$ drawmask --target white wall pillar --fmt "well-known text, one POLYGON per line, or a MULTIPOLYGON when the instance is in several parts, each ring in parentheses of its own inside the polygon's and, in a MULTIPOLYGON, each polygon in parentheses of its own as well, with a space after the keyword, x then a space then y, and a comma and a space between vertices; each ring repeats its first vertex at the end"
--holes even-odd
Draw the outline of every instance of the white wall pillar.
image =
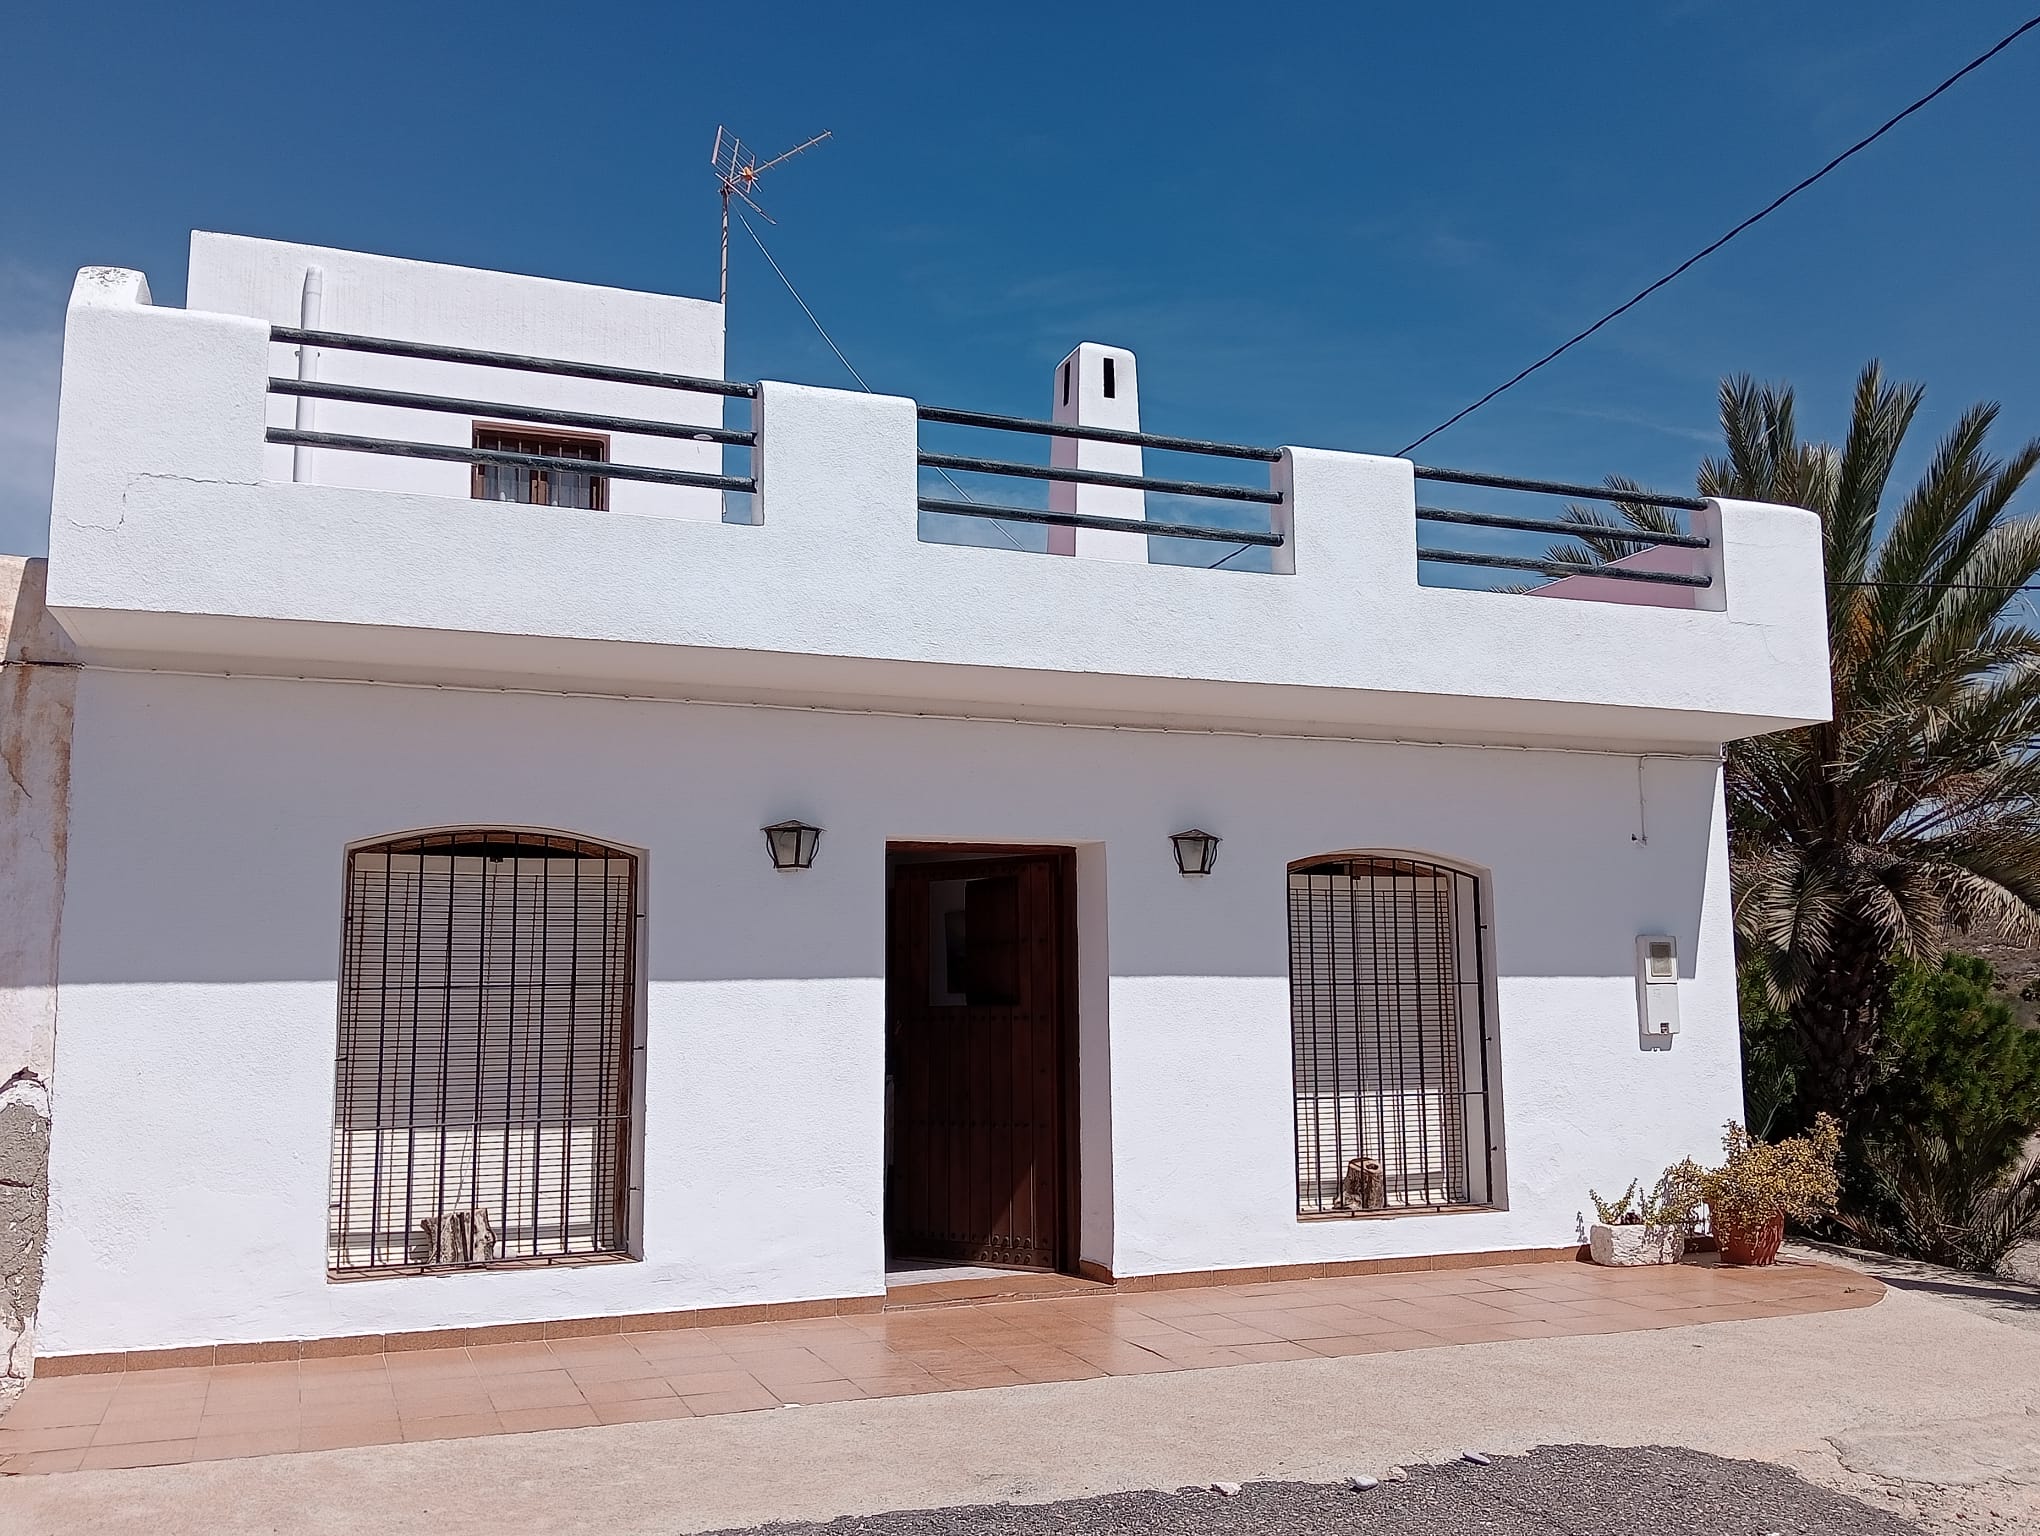
MULTIPOLYGON (((1088 342, 1080 344, 1058 365, 1054 375, 1052 421, 1135 431, 1140 429, 1136 364, 1131 351, 1088 342)), ((1141 563, 1148 563, 1148 535, 1051 526, 1048 553, 1141 563)), ((1057 483, 1050 486, 1051 510, 1133 520, 1146 520, 1145 492, 1106 486, 1075 486, 1057 483)), ((1133 475, 1143 474, 1143 450, 1138 446, 1055 437, 1050 462, 1057 467, 1073 467, 1133 475)))

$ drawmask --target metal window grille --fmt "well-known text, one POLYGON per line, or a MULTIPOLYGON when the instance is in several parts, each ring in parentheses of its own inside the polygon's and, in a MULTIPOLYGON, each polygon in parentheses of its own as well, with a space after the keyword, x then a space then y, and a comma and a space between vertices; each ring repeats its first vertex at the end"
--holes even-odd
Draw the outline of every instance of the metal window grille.
POLYGON ((1300 863, 1288 876, 1298 1209, 1304 1215, 1486 1204, 1491 1198, 1485 944, 1479 881, 1463 871, 1404 857, 1358 855, 1300 863))
MULTIPOLYGON (((593 473, 509 465, 477 464, 474 473, 473 496, 477 499, 604 511, 606 504, 606 479, 593 473)), ((607 458, 606 444, 599 438, 536 435, 511 431, 476 428, 474 436, 475 448, 603 463, 607 458)))
POLYGON ((338 1272, 496 1262, 553 1261, 626 1252, 632 1137, 637 871, 635 857, 591 842, 531 832, 472 830, 407 837, 352 851, 347 862, 328 1266, 338 1272))

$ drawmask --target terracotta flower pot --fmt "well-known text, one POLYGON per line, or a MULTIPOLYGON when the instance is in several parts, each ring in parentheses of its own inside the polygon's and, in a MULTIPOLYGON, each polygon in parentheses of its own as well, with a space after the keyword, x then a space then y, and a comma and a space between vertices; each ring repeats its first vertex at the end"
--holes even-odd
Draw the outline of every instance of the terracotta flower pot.
POLYGON ((1763 1266, 1775 1263, 1783 1240, 1785 1222, 1782 1214, 1761 1225, 1749 1227, 1717 1226, 1716 1232, 1723 1262, 1734 1265, 1763 1266))

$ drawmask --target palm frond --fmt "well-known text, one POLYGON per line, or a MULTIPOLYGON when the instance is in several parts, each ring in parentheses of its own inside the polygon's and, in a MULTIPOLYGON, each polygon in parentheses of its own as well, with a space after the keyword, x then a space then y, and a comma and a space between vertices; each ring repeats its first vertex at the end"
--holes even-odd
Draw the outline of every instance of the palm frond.
MULTIPOLYGON (((1793 392, 1738 376, 1721 385, 1724 456, 1701 465, 1702 493, 1805 505, 1823 521, 1835 710, 1829 723, 1731 744, 1725 769, 1737 932, 1744 954, 1759 961, 1772 999, 1788 1012, 1808 1061, 1839 1062, 1874 1045, 1874 1028, 1864 1033, 1865 954, 1928 956, 1962 933, 1987 930, 2017 938, 2040 934, 2040 628, 2018 617, 2019 588, 2040 584, 2040 521, 2012 510, 2040 466, 2040 443, 2028 443, 2000 463, 1988 450, 1998 408, 1983 403, 1963 412, 1940 440, 1918 481, 1893 499, 1892 474, 1924 395, 1918 386, 1888 380, 1874 361, 1856 379, 1849 427, 1839 448, 1799 441, 1793 392)), ((1840 1108, 1850 1089, 1802 1073, 1799 1087, 1820 1107, 1840 1108)))

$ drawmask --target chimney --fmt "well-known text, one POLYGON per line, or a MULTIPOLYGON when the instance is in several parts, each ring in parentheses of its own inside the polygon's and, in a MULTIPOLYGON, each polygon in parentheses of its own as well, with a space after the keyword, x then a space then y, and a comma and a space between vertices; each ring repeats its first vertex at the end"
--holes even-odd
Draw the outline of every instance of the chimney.
MULTIPOLYGON (((1135 358, 1130 351, 1088 342, 1080 344, 1056 367, 1052 421, 1138 432, 1140 426, 1135 358)), ((1128 520, 1145 521, 1145 493, 1141 490, 1102 486, 1050 484, 1050 506, 1053 510, 1128 520)), ((1149 542, 1146 534, 1050 527, 1048 553, 1147 563, 1149 542)), ((1139 446, 1058 437, 1052 440, 1051 465, 1139 475, 1143 472, 1143 451, 1139 446)))

